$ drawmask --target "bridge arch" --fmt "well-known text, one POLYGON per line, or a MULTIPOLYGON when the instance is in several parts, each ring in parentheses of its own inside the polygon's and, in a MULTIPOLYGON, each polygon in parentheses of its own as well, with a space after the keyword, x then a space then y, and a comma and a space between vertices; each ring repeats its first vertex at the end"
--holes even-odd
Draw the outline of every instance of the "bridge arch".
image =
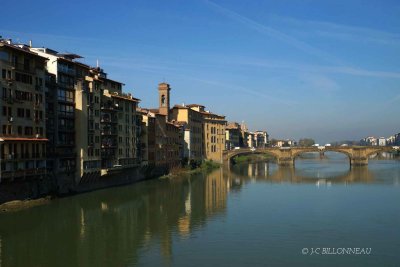
POLYGON ((230 164, 235 157, 242 155, 263 155, 267 154, 272 155, 277 161, 280 156, 280 154, 276 153, 273 151, 252 151, 249 149, 247 150, 240 150, 230 153, 229 154, 226 159, 229 163, 230 164))
POLYGON ((307 153, 318 152, 334 152, 346 155, 348 158, 350 163, 353 156, 350 152, 346 150, 336 149, 318 149, 318 150, 310 148, 311 149, 307 149, 297 150, 292 153, 294 162, 301 154, 307 153))

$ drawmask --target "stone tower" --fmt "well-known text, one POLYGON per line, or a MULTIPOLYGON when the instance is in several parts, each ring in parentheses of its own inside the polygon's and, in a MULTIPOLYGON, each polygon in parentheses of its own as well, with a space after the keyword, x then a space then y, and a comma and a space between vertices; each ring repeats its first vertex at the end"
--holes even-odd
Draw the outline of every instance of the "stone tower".
POLYGON ((168 122, 169 118, 170 102, 170 85, 166 83, 160 83, 158 87, 159 95, 159 113, 166 116, 168 122))

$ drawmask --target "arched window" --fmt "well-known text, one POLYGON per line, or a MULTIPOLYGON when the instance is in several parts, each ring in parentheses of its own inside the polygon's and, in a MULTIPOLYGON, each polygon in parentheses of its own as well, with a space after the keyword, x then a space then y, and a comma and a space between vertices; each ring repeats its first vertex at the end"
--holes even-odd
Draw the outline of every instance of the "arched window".
POLYGON ((162 95, 161 98, 161 105, 164 106, 166 105, 165 100, 165 95, 162 95))

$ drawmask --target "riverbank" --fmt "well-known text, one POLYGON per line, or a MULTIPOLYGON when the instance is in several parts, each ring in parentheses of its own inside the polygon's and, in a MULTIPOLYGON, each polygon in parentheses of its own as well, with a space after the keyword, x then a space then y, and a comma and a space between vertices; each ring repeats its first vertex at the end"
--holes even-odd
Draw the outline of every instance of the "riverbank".
POLYGON ((208 172, 218 168, 221 167, 221 164, 216 162, 210 161, 204 161, 201 165, 194 168, 192 166, 182 167, 172 168, 168 174, 160 177, 161 179, 168 178, 172 178, 184 175, 188 175, 196 173, 204 172, 208 172))
POLYGON ((264 161, 270 161, 274 160, 274 157, 268 154, 254 154, 249 155, 241 155, 235 158, 235 162, 236 164, 241 163, 254 163, 264 161))
POLYGON ((0 205, 0 213, 3 212, 12 212, 21 210, 41 205, 44 205, 50 202, 50 201, 55 198, 51 196, 46 196, 46 197, 35 199, 19 200, 15 200, 4 203, 0 205))
POLYGON ((116 181, 112 184, 105 184, 97 183, 100 184, 96 187, 91 187, 85 188, 84 184, 80 190, 75 190, 68 193, 62 194, 55 194, 41 195, 37 198, 32 198, 28 197, 25 199, 18 199, 5 202, 0 205, 0 213, 5 212, 11 212, 26 209, 37 206, 47 204, 52 200, 58 198, 70 197, 71 196, 114 187, 123 186, 135 183, 146 180, 155 179, 174 178, 180 176, 188 175, 196 173, 204 172, 206 173, 210 171, 220 167, 221 164, 211 161, 206 161, 199 165, 195 165, 184 167, 179 167, 173 168, 169 170, 169 174, 161 176, 154 176, 150 175, 146 178, 133 180, 129 179, 125 179, 122 174, 114 174, 109 176, 120 176, 119 179, 113 179, 116 181))

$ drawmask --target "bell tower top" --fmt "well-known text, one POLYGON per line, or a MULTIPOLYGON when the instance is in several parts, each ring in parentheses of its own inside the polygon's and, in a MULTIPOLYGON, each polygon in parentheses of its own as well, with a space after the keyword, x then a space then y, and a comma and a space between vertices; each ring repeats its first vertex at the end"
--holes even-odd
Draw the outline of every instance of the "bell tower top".
POLYGON ((169 118, 168 117, 170 106, 170 91, 171 89, 169 84, 162 82, 164 83, 160 83, 158 87, 159 95, 159 113, 166 116, 168 121, 169 118))

